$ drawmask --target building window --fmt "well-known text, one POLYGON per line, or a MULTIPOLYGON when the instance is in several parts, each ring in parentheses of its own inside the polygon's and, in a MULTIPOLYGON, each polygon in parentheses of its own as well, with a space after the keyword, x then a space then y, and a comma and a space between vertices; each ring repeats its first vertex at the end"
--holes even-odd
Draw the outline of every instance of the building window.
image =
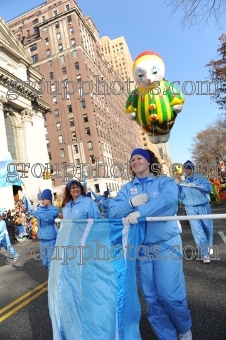
POLYGON ((62 70, 62 74, 64 75, 68 74, 66 72, 66 67, 63 67, 62 70))
POLYGON ((45 125, 44 130, 45 130, 45 134, 48 134, 48 129, 45 125))
POLYGON ((54 73, 52 72, 49 73, 50 80, 53 80, 54 78, 54 73))
POLYGON ((38 45, 34 44, 30 46, 30 52, 32 52, 36 50, 37 50, 37 46, 38 45))
POLYGON ((74 153, 78 153, 79 151, 78 150, 78 146, 77 145, 73 145, 74 153))
POLYGON ((64 149, 60 149, 60 156, 61 158, 65 157, 65 153, 64 149))
POLYGON ((63 142, 63 138, 61 134, 60 136, 59 134, 58 139, 59 144, 62 144, 63 142))
POLYGON ((84 110, 86 108, 86 104, 85 99, 81 101, 81 106, 84 110))
POLYGON ((69 30, 69 34, 72 35, 74 34, 74 30, 73 27, 70 27, 69 30))
POLYGON ((67 15, 67 19, 68 23, 72 22, 72 18, 70 14, 68 17, 67 15))
POLYGON ((77 50, 75 50, 71 53, 73 54, 73 58, 77 58, 78 57, 77 52, 77 50))
POLYGON ((57 101, 57 97, 55 95, 53 98, 53 104, 57 104, 58 102, 57 101))
POLYGON ((57 16, 58 15, 58 11, 56 10, 53 11, 53 16, 57 16))
POLYGON ((65 62, 65 59, 63 54, 61 57, 60 55, 60 62, 63 63, 65 62))
POLYGON ((46 21, 46 17, 44 16, 42 16, 42 22, 45 22, 46 21))
POLYGON ((88 127, 86 128, 85 129, 86 135, 90 135, 89 136, 91 135, 90 130, 90 128, 88 127))
POLYGON ((70 120, 69 118, 70 125, 71 127, 75 126, 74 121, 74 119, 72 117, 70 120))
POLYGON ((63 50, 63 45, 61 44, 58 45, 58 50, 61 51, 63 50))
POLYGON ((49 161, 50 160, 52 160, 51 153, 52 152, 48 152, 49 161))
POLYGON ((54 109, 55 118, 58 118, 59 116, 59 110, 57 108, 55 111, 54 109))
POLYGON ((43 33, 46 34, 48 30, 47 27, 44 27, 43 29, 43 33))
POLYGON ((75 44, 75 38, 71 39, 71 45, 74 46, 75 44))
POLYGON ((68 11, 70 9, 70 5, 68 4, 65 5, 65 10, 68 11))
POLYGON ((38 61, 38 54, 34 55, 32 57, 32 62, 34 63, 38 61))
POLYGON ((56 126, 57 131, 61 130, 61 125, 59 121, 58 123, 57 121, 56 126))
POLYGON ((59 22, 57 22, 59 21, 55 22, 55 28, 58 29, 59 27, 59 22))
POLYGON ((76 136, 76 132, 74 131, 71 132, 71 137, 72 141, 76 140, 78 138, 76 136))
POLYGON ((38 18, 32 21, 34 22, 31 23, 35 24, 38 23, 38 18))
POLYGON ((46 55, 49 56, 50 56, 51 52, 50 54, 50 49, 47 49, 46 51, 46 55))
POLYGON ((77 82, 80 82, 81 80, 81 75, 80 74, 76 76, 77 82))
POLYGON ((48 63, 48 67, 52 67, 52 60, 49 60, 48 63))
POLYGON ((52 84, 51 87, 51 93, 55 93, 56 89, 55 91, 55 84, 52 84))
POLYGON ((88 115, 87 114, 83 114, 83 119, 85 123, 88 122, 88 115))
POLYGON ((92 141, 88 141, 87 144, 88 150, 92 150, 93 148, 92 141))
POLYGON ((46 139, 46 145, 48 149, 50 146, 49 139, 46 139))
POLYGON ((39 32, 39 28, 38 27, 34 27, 34 33, 38 33, 39 32))
POLYGON ((67 107, 68 111, 68 113, 72 113, 73 112, 72 109, 72 105, 68 105, 67 107))
POLYGON ((90 160, 91 164, 95 164, 95 160, 94 155, 90 155, 90 160))
POLYGON ((76 62, 74 65, 76 70, 79 70, 79 62, 76 62))
POLYGON ((57 40, 60 40, 61 38, 61 33, 59 32, 55 35, 57 36, 57 40))

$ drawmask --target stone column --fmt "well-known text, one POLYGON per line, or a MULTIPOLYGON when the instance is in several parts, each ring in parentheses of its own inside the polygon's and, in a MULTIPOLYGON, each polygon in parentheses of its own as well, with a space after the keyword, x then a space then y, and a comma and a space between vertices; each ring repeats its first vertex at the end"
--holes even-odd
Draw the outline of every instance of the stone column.
MULTIPOLYGON (((8 148, 6 132, 5 126, 4 111, 3 113, 4 106, 7 102, 7 100, 4 96, 0 96, 0 134, 1 138, 0 155, 0 161, 5 158, 8 154, 8 148)), ((0 208, 14 209, 14 200, 12 186, 7 186, 9 187, 0 188, 0 208)))
POLYGON ((33 133, 33 125, 32 118, 34 115, 33 111, 28 108, 25 108, 25 109, 21 111, 21 118, 23 130, 24 138, 24 143, 26 154, 26 163, 30 163, 30 168, 28 174, 28 180, 25 182, 28 183, 28 188, 26 185, 26 191, 30 198, 30 199, 35 200, 37 199, 38 185, 38 180, 31 172, 31 167, 35 164, 34 159, 35 161, 36 149, 36 144, 35 137, 33 133))

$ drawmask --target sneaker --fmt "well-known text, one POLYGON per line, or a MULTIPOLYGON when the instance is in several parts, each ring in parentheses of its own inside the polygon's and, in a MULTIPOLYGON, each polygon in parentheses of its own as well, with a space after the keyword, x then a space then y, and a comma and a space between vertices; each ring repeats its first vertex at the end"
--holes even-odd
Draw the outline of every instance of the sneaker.
POLYGON ((210 263, 210 258, 208 256, 204 256, 203 259, 203 263, 205 264, 210 263))
POLYGON ((192 340, 192 334, 190 329, 186 334, 183 334, 179 333, 179 338, 177 339, 182 340, 192 340))

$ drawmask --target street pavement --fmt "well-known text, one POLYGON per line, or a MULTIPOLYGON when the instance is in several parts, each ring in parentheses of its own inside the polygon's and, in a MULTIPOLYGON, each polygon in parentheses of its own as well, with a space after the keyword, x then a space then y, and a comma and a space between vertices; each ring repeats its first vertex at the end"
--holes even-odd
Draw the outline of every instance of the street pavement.
MULTIPOLYGON (((31 240, 27 240, 16 245, 20 254, 26 255, 26 260, 6 264, 6 253, 2 249, 0 254, 0 340, 52 340, 52 334, 51 323, 48 312, 47 289, 47 270, 43 267, 39 258, 38 242, 31 240), (28 250, 24 249, 29 247, 37 247, 37 251, 31 255, 28 250)), ((187 289, 187 297, 193 321, 192 331, 193 335, 193 340, 226 340, 226 280, 225 276, 226 262, 226 220, 221 219, 219 220, 214 220, 214 244, 218 250, 218 260, 214 260, 209 264, 204 264, 200 261, 197 261, 189 246, 187 249, 184 256, 184 267, 187 289)), ((157 340, 146 318, 145 303, 141 296, 142 316, 140 324, 141 335, 143 340, 157 340)), ((190 226, 182 222, 182 230, 183 248, 189 245, 195 248, 195 244, 190 231, 190 226)), ((212 207, 213 213, 226 213, 226 201, 222 201, 220 206, 212 207)), ((183 215, 183 210, 179 209, 178 215, 183 215)))

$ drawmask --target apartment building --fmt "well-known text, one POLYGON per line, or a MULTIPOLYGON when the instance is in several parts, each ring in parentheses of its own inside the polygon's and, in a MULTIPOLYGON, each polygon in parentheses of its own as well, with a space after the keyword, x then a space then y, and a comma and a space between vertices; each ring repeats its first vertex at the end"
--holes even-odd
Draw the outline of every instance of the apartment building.
POLYGON ((62 188, 67 177, 67 173, 74 174, 74 178, 87 179, 87 186, 98 192, 109 189, 117 192, 127 178, 126 164, 132 149, 141 145, 139 126, 128 118, 124 112, 124 107, 128 94, 123 86, 123 81, 119 71, 114 69, 102 52, 100 47, 98 30, 90 17, 85 17, 75 1, 71 0, 56 1, 48 0, 44 3, 11 20, 8 24, 30 55, 33 61, 33 67, 43 75, 43 80, 38 84, 44 100, 52 105, 52 110, 46 117, 45 128, 46 142, 49 158, 49 166, 52 170, 52 181, 56 191, 62 188), (105 163, 104 167, 97 163, 105 163), (88 163, 86 167, 80 164, 88 163))

